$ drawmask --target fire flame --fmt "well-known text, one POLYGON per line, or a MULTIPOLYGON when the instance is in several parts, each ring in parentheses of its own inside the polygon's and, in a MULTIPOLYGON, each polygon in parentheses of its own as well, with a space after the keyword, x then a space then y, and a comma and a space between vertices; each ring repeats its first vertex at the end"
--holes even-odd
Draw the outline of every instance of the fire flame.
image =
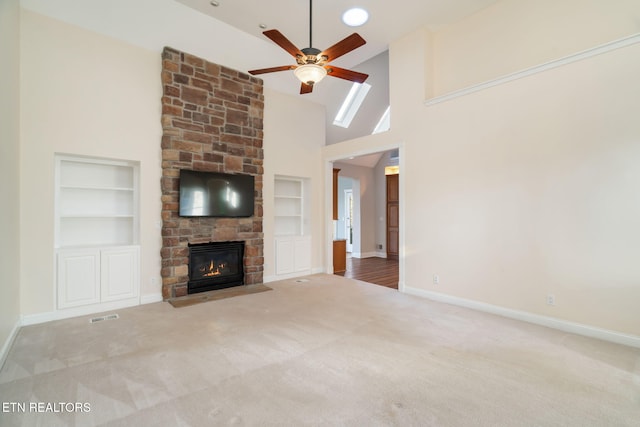
POLYGON ((204 266, 199 269, 202 274, 202 277, 210 277, 217 276, 222 274, 222 270, 226 267, 226 263, 221 263, 216 266, 216 265, 213 260, 210 260, 210 263, 208 267, 204 266))

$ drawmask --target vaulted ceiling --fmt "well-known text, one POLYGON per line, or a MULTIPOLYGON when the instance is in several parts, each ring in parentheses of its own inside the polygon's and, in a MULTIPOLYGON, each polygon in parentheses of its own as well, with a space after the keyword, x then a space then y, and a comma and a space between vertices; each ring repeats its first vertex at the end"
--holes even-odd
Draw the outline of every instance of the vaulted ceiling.
MULTIPOLYGON (((334 118, 353 83, 340 79, 326 78, 317 85, 312 94, 298 95, 300 84, 291 71, 260 75, 266 86, 322 104, 326 107, 326 127, 327 145, 370 134, 389 104, 388 57, 388 47, 390 42, 422 26, 434 29, 467 16, 495 2, 495 0, 396 0, 392 2, 382 2, 378 0, 317 0, 313 2, 312 19, 312 34, 313 47, 323 50, 356 31, 367 41, 365 45, 339 58, 332 64, 369 74, 368 82, 372 87, 356 117, 347 129, 332 125, 334 118), (342 14, 348 9, 355 6, 366 9, 370 15, 369 21, 361 27, 350 28, 341 21, 342 14)), ((266 29, 277 29, 299 48, 309 47, 309 0, 275 0, 267 1, 245 0, 175 0, 262 40, 266 49, 273 49, 274 44, 261 33, 266 29)), ((269 61, 255 61, 255 68, 264 68, 294 63, 291 56, 277 46, 269 61)), ((239 51, 250 56, 252 52, 243 50, 242 46, 238 46, 239 51)))

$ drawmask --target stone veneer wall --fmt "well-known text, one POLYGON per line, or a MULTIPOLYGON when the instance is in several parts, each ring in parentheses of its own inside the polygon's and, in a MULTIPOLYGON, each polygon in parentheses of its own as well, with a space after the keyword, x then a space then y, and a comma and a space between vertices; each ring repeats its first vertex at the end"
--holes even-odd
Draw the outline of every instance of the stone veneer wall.
POLYGON ((263 277, 263 230, 262 226, 263 208, 262 190, 263 184, 263 121, 264 99, 262 82, 254 77, 167 47, 162 52, 162 82, 163 86, 162 109, 162 237, 162 293, 164 299, 186 295, 188 278, 188 243, 241 240, 245 241, 244 267, 246 284, 262 283, 263 277), (255 176, 255 213, 251 218, 179 218, 179 169, 249 174, 255 176))

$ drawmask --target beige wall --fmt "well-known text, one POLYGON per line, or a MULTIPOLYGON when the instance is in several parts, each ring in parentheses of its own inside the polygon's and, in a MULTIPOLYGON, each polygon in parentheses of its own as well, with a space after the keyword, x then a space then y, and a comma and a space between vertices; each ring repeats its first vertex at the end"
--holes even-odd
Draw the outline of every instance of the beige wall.
POLYGON ((20 279, 18 266, 20 241, 18 232, 19 216, 19 110, 20 102, 19 83, 20 79, 19 72, 20 56, 19 52, 20 12, 18 0, 3 0, 0 4, 0 48, 3 58, 0 74, 0 197, 2 202, 0 228, 0 269, 3 273, 0 280, 0 368, 2 363, 2 349, 19 321, 19 287, 20 279))
POLYGON ((54 153, 62 153, 140 161, 140 204, 141 296, 160 293, 160 232, 156 224, 160 219, 160 99, 162 95, 160 80, 160 54, 142 49, 23 10, 22 17, 21 100, 22 135, 21 152, 21 224, 20 228, 21 252, 21 310, 23 315, 51 312, 55 308, 54 289, 54 153), (157 285, 151 286, 152 277, 157 279, 157 285), (34 260, 38 260, 38 268, 34 268, 34 260))
MULTIPOLYGON (((419 95, 427 93, 428 81, 423 78, 439 67, 437 57, 463 58, 469 48, 437 43, 442 39, 470 40, 483 37, 478 28, 495 30, 495 39, 511 40, 520 34, 520 25, 505 25, 527 15, 540 26, 561 7, 544 2, 526 3, 517 0, 500 2, 501 14, 486 10, 436 35, 420 30, 392 43, 390 51, 392 130, 382 136, 390 144, 399 140, 403 147, 405 253, 405 286, 419 291, 432 292, 617 332, 640 336, 640 313, 635 304, 640 298, 640 269, 637 258, 640 235, 640 167, 640 121, 636 119, 640 106, 640 43, 427 107, 419 95), (546 305, 546 294, 555 294, 556 306, 546 305), (433 285, 432 274, 440 275, 440 285, 433 285), (425 90, 418 92, 415 85, 425 84, 425 90)), ((606 37, 580 37, 596 12, 605 16, 597 33, 615 39, 639 30, 631 25, 621 34, 617 18, 628 12, 632 17, 637 9, 635 2, 615 2, 608 8, 601 2, 586 2, 582 12, 555 16, 558 42, 567 46, 560 57, 604 43, 606 37), (576 41, 564 39, 570 27, 577 30, 576 41)), ((461 66, 472 78, 456 78, 456 84, 476 83, 504 74, 512 60, 486 55, 484 64, 461 66)), ((383 145, 377 135, 325 148, 326 157, 383 145)), ((557 56, 555 45, 549 44, 541 50, 533 50, 515 67, 534 66, 557 56)))
POLYGON ((636 0, 503 0, 440 31, 435 34, 433 55, 435 62, 434 95, 439 95, 499 77, 600 45, 640 31, 640 2, 636 0))
POLYGON ((407 145, 406 172, 407 285, 613 330, 640 335, 640 313, 634 303, 640 296, 640 269, 637 259, 640 232, 638 195, 640 191, 640 121, 636 120, 640 105, 640 87, 636 76, 640 74, 640 44, 423 109, 425 125, 407 145), (545 304, 545 295, 554 294, 558 303, 554 308, 545 304), (436 286, 428 279, 438 273, 442 284, 436 286))
POLYGON ((310 180, 310 222, 308 226, 312 239, 311 268, 317 271, 323 269, 323 248, 325 238, 323 228, 324 191, 321 152, 325 139, 325 110, 321 105, 307 101, 298 96, 291 96, 265 89, 264 136, 264 185, 263 189, 264 207, 265 268, 263 277, 272 279, 275 275, 274 213, 274 177, 278 175, 306 178, 310 180))

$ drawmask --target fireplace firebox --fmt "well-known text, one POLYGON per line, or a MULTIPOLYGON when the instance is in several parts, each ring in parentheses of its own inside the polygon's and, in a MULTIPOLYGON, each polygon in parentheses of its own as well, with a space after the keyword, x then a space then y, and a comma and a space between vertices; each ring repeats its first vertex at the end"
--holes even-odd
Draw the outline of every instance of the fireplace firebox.
POLYGON ((189 273, 188 292, 189 294, 226 288, 236 286, 244 285, 244 272, 243 265, 244 249, 245 243, 241 241, 232 241, 230 242, 214 242, 199 244, 189 244, 189 273))

